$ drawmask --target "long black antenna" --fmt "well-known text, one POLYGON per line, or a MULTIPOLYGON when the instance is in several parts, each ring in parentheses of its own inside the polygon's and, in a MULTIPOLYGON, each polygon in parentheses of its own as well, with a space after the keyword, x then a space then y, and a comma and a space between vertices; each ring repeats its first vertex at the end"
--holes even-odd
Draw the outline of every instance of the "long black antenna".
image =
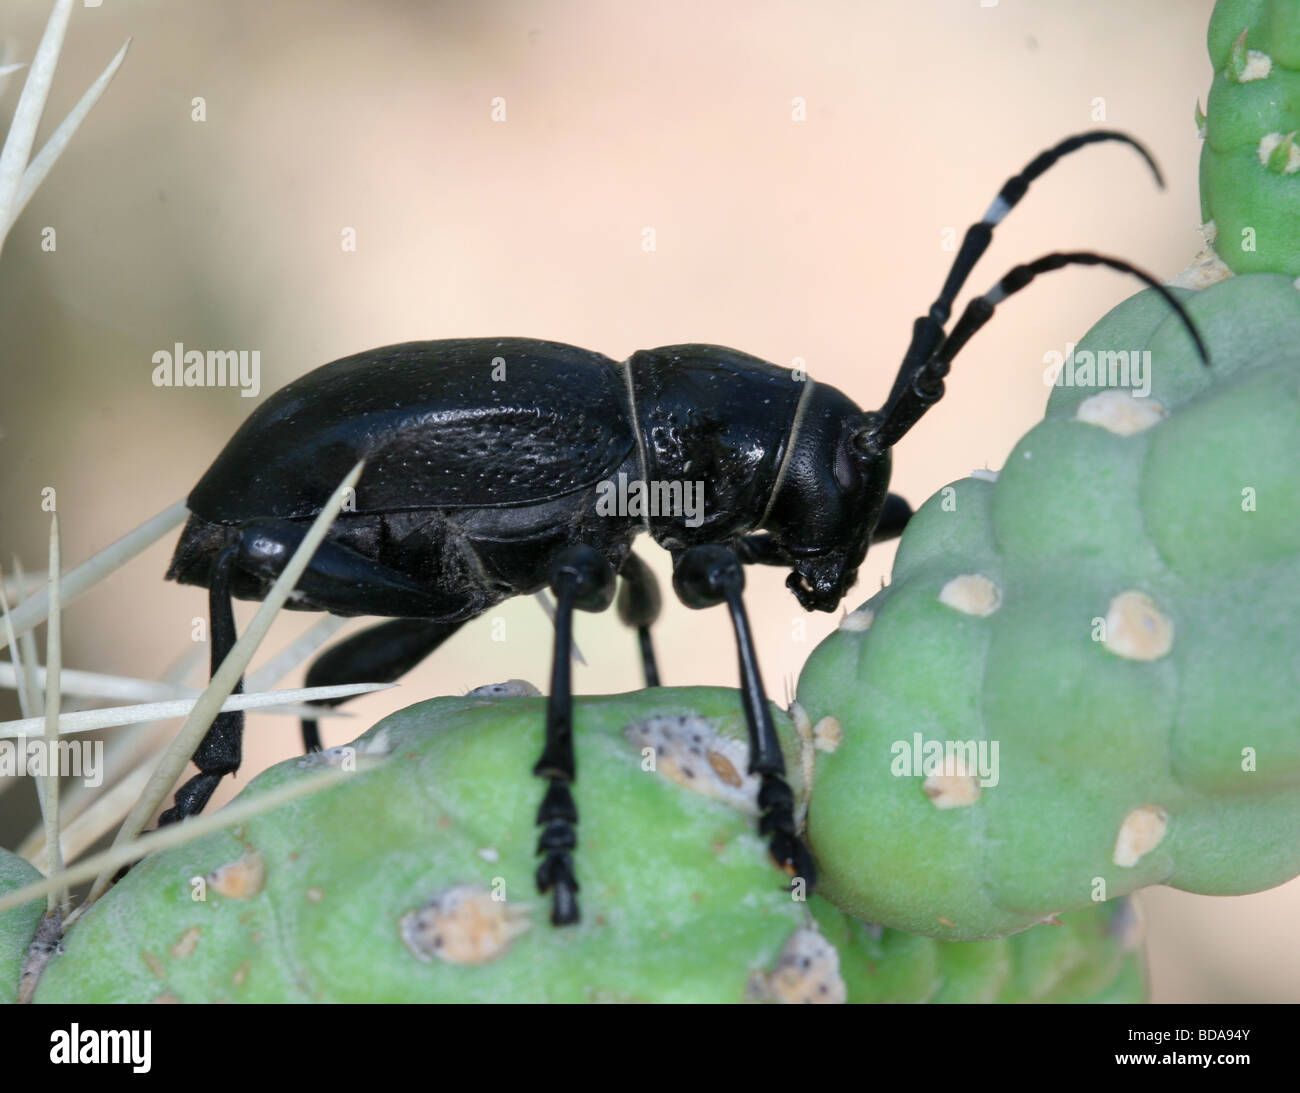
POLYGON ((947 375, 952 361, 974 334, 988 322, 999 304, 1025 287, 1039 275, 1073 265, 1102 266, 1134 276, 1161 295, 1178 316, 1190 335, 1203 362, 1210 364, 1206 347, 1186 310, 1174 295, 1151 275, 1122 260, 1089 252, 1051 253, 1030 263, 1016 266, 987 293, 970 301, 949 335, 943 339, 929 359, 916 369, 904 386, 897 385, 884 409, 874 417, 871 426, 862 435, 860 446, 867 448, 884 448, 894 445, 944 393, 943 377, 947 375))
POLYGON ((1016 175, 1007 180, 981 220, 969 227, 939 295, 930 308, 928 314, 915 320, 911 342, 894 383, 888 402, 892 402, 911 377, 932 354, 942 338, 955 299, 975 266, 989 246, 994 228, 1021 200, 1032 183, 1065 156, 1087 145, 1106 142, 1117 142, 1129 145, 1141 155, 1151 170, 1159 187, 1164 188, 1163 178, 1151 154, 1140 142, 1122 132, 1107 130, 1092 130, 1069 137, 1038 155, 1016 175))

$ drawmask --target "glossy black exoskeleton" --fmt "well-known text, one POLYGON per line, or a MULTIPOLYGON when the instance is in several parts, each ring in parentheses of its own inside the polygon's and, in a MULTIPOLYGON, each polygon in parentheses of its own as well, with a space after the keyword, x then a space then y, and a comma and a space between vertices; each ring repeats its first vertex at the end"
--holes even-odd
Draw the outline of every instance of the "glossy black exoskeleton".
POLYGON ((853 444, 869 418, 838 390, 734 350, 704 345, 680 345, 638 352, 622 363, 574 346, 522 338, 414 342, 375 349, 322 366, 274 393, 250 416, 188 497, 190 517, 167 576, 206 586, 213 560, 224 546, 244 544, 230 583, 238 598, 262 599, 282 566, 284 547, 298 539, 340 480, 360 458, 367 461, 352 508, 341 515, 288 606, 345 615, 384 615, 466 621, 508 597, 547 587, 550 560, 567 545, 590 544, 618 571, 640 532, 675 554, 701 544, 730 544, 762 528, 770 533, 756 560, 791 566, 790 586, 805 609, 834 610, 853 582, 885 503, 889 474, 888 450, 870 456, 853 444), (624 512, 603 513, 602 498, 628 501, 631 493, 670 504, 614 504, 624 512))

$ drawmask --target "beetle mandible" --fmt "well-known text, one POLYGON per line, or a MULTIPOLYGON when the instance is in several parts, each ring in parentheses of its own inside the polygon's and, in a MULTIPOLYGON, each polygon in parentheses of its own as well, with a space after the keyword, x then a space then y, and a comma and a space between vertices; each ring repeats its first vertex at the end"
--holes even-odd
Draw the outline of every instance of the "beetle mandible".
MULTIPOLYGON (((1206 355, 1186 312, 1160 284, 1126 262, 1088 252, 1056 253, 1014 269, 988 293, 971 301, 949 334, 944 331, 955 300, 999 222, 1022 197, 1030 183, 1065 155, 1087 144, 1116 140, 1137 149, 1161 181, 1148 151, 1123 133, 1097 129, 1068 138, 1038 156, 1005 184, 983 218, 969 228, 937 300, 914 324, 909 348, 882 409, 866 413, 840 391, 735 350, 693 343, 639 351, 622 363, 570 345, 518 338, 414 342, 374 349, 324 365, 272 394, 244 423, 188 497, 189 515, 166 576, 209 588, 213 672, 236 640, 231 598, 262 599, 338 483, 360 458, 366 461, 351 510, 340 514, 297 585, 288 607, 342 614, 392 617, 326 651, 308 670, 307 685, 396 680, 462 626, 505 598, 549 588, 555 599, 555 644, 542 754, 533 771, 548 783, 538 813, 538 889, 552 894, 552 922, 578 921, 570 659, 573 611, 607 609, 620 576, 619 614, 639 635, 647 684, 659 682, 649 631, 660 607, 653 576, 630 548, 641 531, 672 553, 676 595, 692 609, 726 604, 736 633, 751 774, 759 775, 760 825, 775 860, 811 891, 815 864, 796 827, 794 808, 742 598, 744 563, 788 567, 787 584, 805 610, 834 610, 852 585, 870 544, 900 534, 911 512, 905 500, 888 493, 891 448, 942 394, 950 362, 1001 301, 1043 273, 1070 265, 1101 265, 1136 276, 1163 294, 1206 355), (622 476, 651 490, 702 484, 703 511, 605 515, 600 505, 601 484, 622 476)), ((222 713, 193 756, 200 772, 181 787, 162 824, 200 812, 222 777, 240 766, 242 714, 222 713)), ((304 721, 305 745, 320 746, 315 722, 304 721)))

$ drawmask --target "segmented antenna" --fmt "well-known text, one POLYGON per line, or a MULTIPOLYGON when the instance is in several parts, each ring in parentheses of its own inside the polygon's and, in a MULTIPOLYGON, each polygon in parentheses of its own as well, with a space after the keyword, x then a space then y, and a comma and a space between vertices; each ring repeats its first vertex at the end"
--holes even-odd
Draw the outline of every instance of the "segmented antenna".
MULTIPOLYGON (((939 396, 927 399, 915 389, 924 369, 928 377, 924 386, 932 386, 936 380, 933 357, 945 341, 944 327, 950 316, 955 299, 992 240, 993 230, 1024 196, 1031 184, 1065 156, 1087 145, 1106 142, 1124 143, 1137 151, 1149 167, 1159 188, 1164 188, 1163 177, 1152 155, 1139 141, 1119 131, 1093 130, 1068 137, 1035 157, 1017 174, 1007 180, 980 221, 969 227, 940 292, 927 313, 914 321, 911 341, 887 399, 870 428, 859 437, 859 446, 866 450, 889 445, 902 436, 939 396)), ((1039 273, 1068 264, 1100 264, 1131 273, 1161 291, 1190 328, 1204 359, 1204 349, 1186 314, 1173 297, 1145 273, 1118 260, 1080 253, 1070 256, 1052 255, 1028 266, 1018 266, 998 286, 1009 286, 999 297, 996 289, 988 295, 994 304, 1018 290, 1039 273), (1010 287, 1012 275, 1022 276, 1029 270, 1026 281, 1010 287), (1058 258, 1067 258, 1058 265, 1039 265, 1058 258)), ((946 364, 986 320, 986 315, 967 331, 959 344, 949 343, 946 364)))
POLYGON ((897 442, 944 393, 943 378, 947 375, 952 361, 974 334, 988 322, 999 304, 1031 283, 1037 276, 1073 265, 1101 266, 1134 276, 1161 295, 1177 315, 1189 333, 1203 362, 1209 364, 1208 352, 1186 309, 1170 291, 1152 276, 1123 260, 1090 252, 1051 253, 1030 263, 1015 266, 989 292, 970 301, 952 330, 940 343, 933 355, 914 372, 909 383, 895 391, 866 437, 867 443, 886 448, 897 442))
POLYGON ((979 260, 988 248, 994 229, 1025 195, 1030 185, 1065 156, 1087 145, 1108 142, 1125 143, 1138 152, 1149 166, 1159 187, 1164 188, 1163 178, 1151 154, 1141 143, 1124 133, 1108 130, 1093 130, 1071 136, 1039 154, 1017 174, 1006 181, 981 220, 969 227, 939 295, 930 307, 928 315, 918 318, 914 324, 912 339, 894 385, 895 390, 906 382, 906 377, 930 357, 941 339, 955 299, 979 260))

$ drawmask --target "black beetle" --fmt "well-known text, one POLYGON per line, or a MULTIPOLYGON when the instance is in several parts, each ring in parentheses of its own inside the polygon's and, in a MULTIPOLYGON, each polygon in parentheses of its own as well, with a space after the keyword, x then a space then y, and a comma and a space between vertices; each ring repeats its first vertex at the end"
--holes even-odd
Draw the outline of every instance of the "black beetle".
MULTIPOLYGON (((569 345, 518 338, 414 342, 371 350, 322 366, 271 395, 246 421, 188 497, 189 517, 167 576, 210 588, 213 671, 235 640, 231 597, 262 599, 338 482, 359 459, 367 461, 350 510, 340 515, 291 596, 290 608, 394 617, 324 653, 308 672, 308 685, 396 679, 461 626, 504 598, 549 587, 556 598, 555 649, 543 754, 534 771, 550 783, 538 813, 539 890, 554 892, 553 922, 576 922, 574 758, 571 734, 570 646, 573 609, 604 610, 613 600, 616 573, 625 578, 619 614, 640 633, 647 683, 658 682, 648 631, 660 604, 650 571, 629 549, 642 530, 673 554, 675 591, 693 609, 727 603, 738 641, 751 773, 760 775, 760 827, 777 862, 812 889, 814 865, 796 830, 793 806, 741 596, 744 562, 789 567, 788 585, 805 609, 833 610, 853 583, 870 543, 899 534, 911 512, 904 500, 888 493, 891 447, 943 393, 943 378, 953 357, 1003 299, 1043 272, 1072 264, 1099 264, 1132 273, 1162 292, 1196 337, 1179 303, 1151 278, 1123 262, 1089 253, 1054 254, 1013 270, 988 295, 974 299, 948 336, 943 331, 956 295, 1002 217, 1021 199, 1029 183, 1062 156, 1088 143, 1115 140, 1134 146, 1156 170, 1146 150, 1122 133, 1095 131, 1069 138, 1041 155, 1008 181, 982 221, 969 229, 940 296, 914 327, 912 342, 884 408, 865 413, 840 391, 734 350, 705 345, 679 345, 637 352, 623 363, 569 345), (613 483, 624 499, 630 482, 644 504, 609 511, 613 483)), ((200 773, 179 790, 164 824, 200 811, 221 777, 240 765, 241 715, 222 714, 195 753, 200 773)), ((320 745, 314 721, 303 723, 308 747, 320 745)))

